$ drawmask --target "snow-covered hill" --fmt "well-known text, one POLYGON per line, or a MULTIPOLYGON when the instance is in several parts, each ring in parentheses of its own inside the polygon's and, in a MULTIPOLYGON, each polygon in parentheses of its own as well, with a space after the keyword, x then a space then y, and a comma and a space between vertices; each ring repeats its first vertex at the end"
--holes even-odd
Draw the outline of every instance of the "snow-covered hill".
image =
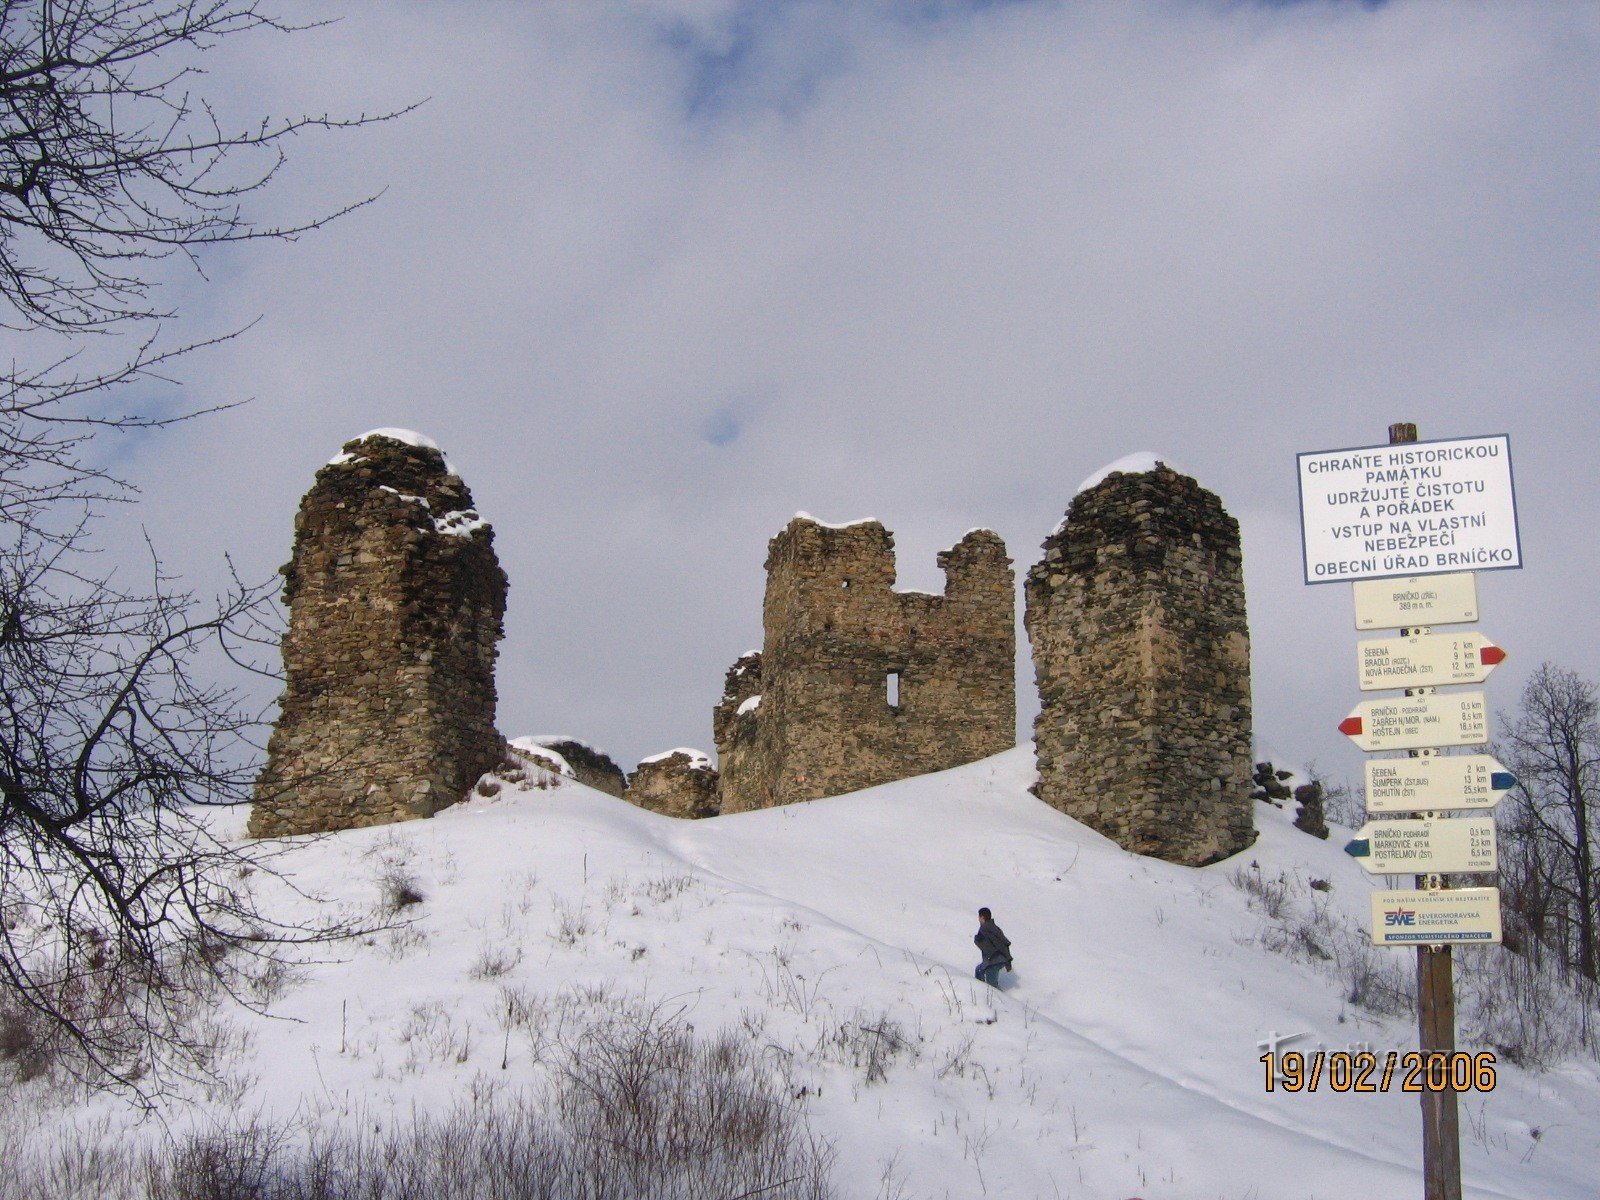
MULTIPOLYGON (((1375 1017, 1347 1002, 1348 985, 1319 955, 1276 952, 1258 893, 1282 888, 1287 906, 1321 904, 1321 929, 1364 927, 1371 881, 1339 848, 1293 829, 1289 813, 1258 803, 1259 843, 1238 858, 1197 871, 1133 856, 1031 797, 1032 751, 1025 747, 966 767, 823 801, 690 823, 660 817, 570 781, 478 799, 426 821, 305 840, 280 862, 300 890, 369 914, 399 887, 422 897, 402 910, 409 923, 310 963, 270 1004, 273 1020, 237 1018, 251 1032, 226 1109, 282 1118, 382 1121, 445 1107, 486 1079, 514 1086, 534 1072, 532 1045, 503 1018, 509 1003, 584 989, 592 1004, 629 994, 664 1003, 702 1034, 728 1029, 758 1046, 803 1106, 812 1130, 835 1143, 840 1196, 1327 1200, 1421 1195, 1418 1097, 1398 1091, 1365 1095, 1267 1093, 1261 1042, 1296 1034, 1288 1049, 1415 1048, 1413 1022, 1375 1017), (988 905, 1013 942, 1017 970, 998 994, 973 981, 975 909, 988 905)), ((1471 1197, 1592 1198, 1600 1133, 1600 1078, 1590 1062, 1532 1075, 1502 1062, 1493 1093, 1462 1097, 1463 1164, 1471 1197)), ((105 1100, 44 1120, 122 1123, 133 1118, 105 1100)), ((269 904, 308 903, 269 889, 269 904)), ((169 1120, 205 1122, 199 1110, 169 1120)))

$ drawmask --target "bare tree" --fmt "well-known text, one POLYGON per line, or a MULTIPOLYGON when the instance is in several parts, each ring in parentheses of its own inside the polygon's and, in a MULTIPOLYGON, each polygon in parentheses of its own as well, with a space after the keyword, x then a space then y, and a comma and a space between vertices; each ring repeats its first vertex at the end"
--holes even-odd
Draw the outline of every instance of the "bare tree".
POLYGON ((223 39, 255 32, 294 32, 251 0, 0 0, 0 315, 12 361, 0 369, 0 1057, 65 1047, 76 1070, 147 1099, 163 1087, 158 1068, 205 1070, 204 1053, 184 1024, 197 995, 242 983, 249 962, 283 945, 339 932, 272 922, 250 899, 250 877, 267 859, 213 834, 212 808, 246 801, 259 757, 260 714, 244 692, 212 680, 218 663, 259 670, 255 652, 277 638, 270 588, 233 583, 205 606, 165 575, 153 547, 137 587, 96 558, 90 523, 105 504, 130 499, 130 488, 97 466, 96 440, 193 418, 198 412, 109 410, 130 383, 167 384, 176 361, 212 342, 160 348, 159 260, 177 254, 197 264, 205 246, 251 239, 295 237, 369 200, 288 223, 255 223, 248 207, 279 174, 288 142, 307 131, 353 128, 394 115, 272 117, 243 127, 226 127, 207 98, 202 63, 223 39), (87 334, 131 347, 108 368, 84 366, 87 334))
POLYGON ((152 301, 148 260, 216 243, 295 236, 366 203, 367 199, 293 223, 258 225, 248 217, 244 203, 273 180, 284 163, 286 143, 308 130, 357 127, 388 116, 266 118, 254 126, 224 128, 200 87, 203 56, 226 38, 255 31, 292 32, 296 27, 273 18, 254 0, 0 0, 0 293, 28 323, 66 330, 99 329, 118 322, 164 314, 152 301))
POLYGON ((1524 689, 1519 714, 1503 721, 1497 750, 1519 781, 1501 817, 1509 852, 1504 875, 1510 891, 1508 898, 1532 939, 1561 953, 1563 963, 1591 982, 1597 978, 1596 928, 1600 921, 1600 885, 1595 852, 1600 836, 1600 701, 1595 684, 1547 662, 1534 673, 1524 689))

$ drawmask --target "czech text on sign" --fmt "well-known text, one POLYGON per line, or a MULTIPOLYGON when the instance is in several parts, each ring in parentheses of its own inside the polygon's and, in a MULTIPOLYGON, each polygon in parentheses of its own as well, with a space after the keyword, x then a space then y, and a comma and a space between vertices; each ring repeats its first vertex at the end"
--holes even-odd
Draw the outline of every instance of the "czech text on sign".
POLYGON ((1363 749, 1370 751, 1477 745, 1489 740, 1487 708, 1483 691, 1436 693, 1400 699, 1363 701, 1338 728, 1363 749))
POLYGON ((1516 783, 1515 777, 1490 755, 1466 755, 1419 758, 1369 759, 1366 763, 1366 804, 1369 812, 1380 813, 1428 811, 1438 809, 1490 809, 1516 783))
POLYGON ((1418 577, 1355 581, 1352 586, 1356 629, 1361 630, 1478 622, 1479 617, 1475 575, 1469 572, 1418 577))
POLYGON ((1505 652, 1478 632, 1411 636, 1362 641, 1358 645, 1358 662, 1361 691, 1477 683, 1484 681, 1496 665, 1504 660, 1505 652))
POLYGON ((1367 822, 1356 833, 1356 839, 1347 844, 1346 849, 1369 874, 1497 871, 1497 862, 1494 819, 1488 815, 1462 819, 1402 820, 1367 822))
POLYGON ((1305 580, 1316 583, 1521 567, 1508 437, 1498 436, 1400 444, 1298 454, 1305 580))
POLYGON ((1372 942, 1377 945, 1447 944, 1460 942, 1497 943, 1501 941, 1500 898, 1498 888, 1465 888, 1433 891, 1377 891, 1371 896, 1372 942))

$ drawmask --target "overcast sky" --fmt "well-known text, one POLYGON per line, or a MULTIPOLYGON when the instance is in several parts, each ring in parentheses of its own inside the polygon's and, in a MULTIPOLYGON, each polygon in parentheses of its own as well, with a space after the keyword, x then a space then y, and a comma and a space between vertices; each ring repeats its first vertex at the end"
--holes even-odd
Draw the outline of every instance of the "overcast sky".
MULTIPOLYGON (((1527 670, 1549 658, 1599 678, 1596 563, 1600 8, 1588 3, 1000 3, 918 2, 363 3, 330 28, 241 44, 215 65, 215 82, 236 115, 426 106, 393 124, 301 143, 263 214, 298 215, 382 189, 380 201, 311 237, 213 255, 177 285, 192 333, 263 319, 246 337, 189 364, 187 400, 251 405, 127 447, 123 466, 145 492, 137 514, 177 566, 208 591, 228 550, 256 578, 287 560, 297 501, 343 440, 376 426, 414 427, 441 442, 493 525, 511 593, 498 679, 504 733, 565 732, 596 742, 625 765, 676 744, 710 748, 710 711, 732 659, 759 643, 765 543, 800 508, 832 521, 876 515, 896 534, 902 587, 939 589, 934 555, 976 525, 998 530, 1023 576, 1082 479, 1113 458, 1148 449, 1216 492, 1244 527, 1258 744, 1281 762, 1355 776, 1361 757, 1334 728, 1358 699, 1349 585, 1301 584, 1295 452, 1384 442, 1390 421, 1416 421, 1424 438, 1510 434, 1527 568, 1481 576, 1482 629, 1511 653, 1488 687, 1496 706, 1513 705, 1527 670)), ((1036 706, 1019 622, 1023 720, 1036 706)))

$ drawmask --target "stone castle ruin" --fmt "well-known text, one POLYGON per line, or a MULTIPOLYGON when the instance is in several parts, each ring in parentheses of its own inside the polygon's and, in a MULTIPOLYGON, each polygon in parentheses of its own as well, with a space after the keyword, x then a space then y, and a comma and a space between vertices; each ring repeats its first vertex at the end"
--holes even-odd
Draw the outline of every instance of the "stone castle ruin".
MULTIPOLYGON (((490 529, 436 446, 418 435, 383 429, 354 440, 318 474, 296 517, 294 554, 283 570, 290 622, 283 646, 287 684, 249 827, 254 837, 323 831, 429 816, 465 797, 481 776, 505 764, 508 747, 494 727, 494 665, 507 594, 490 529)), ((937 557, 946 579, 942 594, 895 590, 894 536, 875 519, 833 526, 799 514, 768 543, 763 646, 734 663, 712 717, 718 765, 698 751, 676 750, 644 760, 629 780, 602 752, 572 737, 520 739, 512 747, 531 763, 672 817, 701 818, 832 796, 978 760, 1015 745, 1015 590, 1011 561, 998 534, 975 529, 937 557)), ((1114 473, 1078 496, 1026 580, 1026 616, 1042 707, 1035 724, 1040 798, 1137 852, 1197 866, 1230 855, 1252 842, 1249 648, 1237 522, 1196 482, 1159 464, 1149 472, 1114 473)))
POLYGON ((480 775, 502 763, 506 748, 495 727, 494 667, 508 584, 494 553, 492 529, 476 514, 470 493, 435 445, 404 431, 381 430, 346 443, 342 454, 320 470, 296 517, 293 556, 282 571, 291 621, 282 646, 287 683, 248 830, 254 837, 316 832, 429 816, 464 797, 480 775))
POLYGON ((1116 473, 1076 497, 1063 524, 1044 542, 1045 556, 1026 577, 1026 617, 1041 703, 1035 729, 1039 797, 1135 852, 1197 866, 1234 854, 1253 842, 1249 645, 1238 525, 1212 493, 1160 463, 1152 472, 1116 473))
POLYGON ((974 530, 937 559, 947 578, 943 595, 895 591, 894 536, 877 520, 830 526, 801 514, 768 543, 763 651, 742 657, 729 672, 723 700, 714 713, 716 744, 722 763, 721 812, 738 812, 834 795, 974 761, 1015 745, 1014 575, 1001 538, 989 530, 974 530))

